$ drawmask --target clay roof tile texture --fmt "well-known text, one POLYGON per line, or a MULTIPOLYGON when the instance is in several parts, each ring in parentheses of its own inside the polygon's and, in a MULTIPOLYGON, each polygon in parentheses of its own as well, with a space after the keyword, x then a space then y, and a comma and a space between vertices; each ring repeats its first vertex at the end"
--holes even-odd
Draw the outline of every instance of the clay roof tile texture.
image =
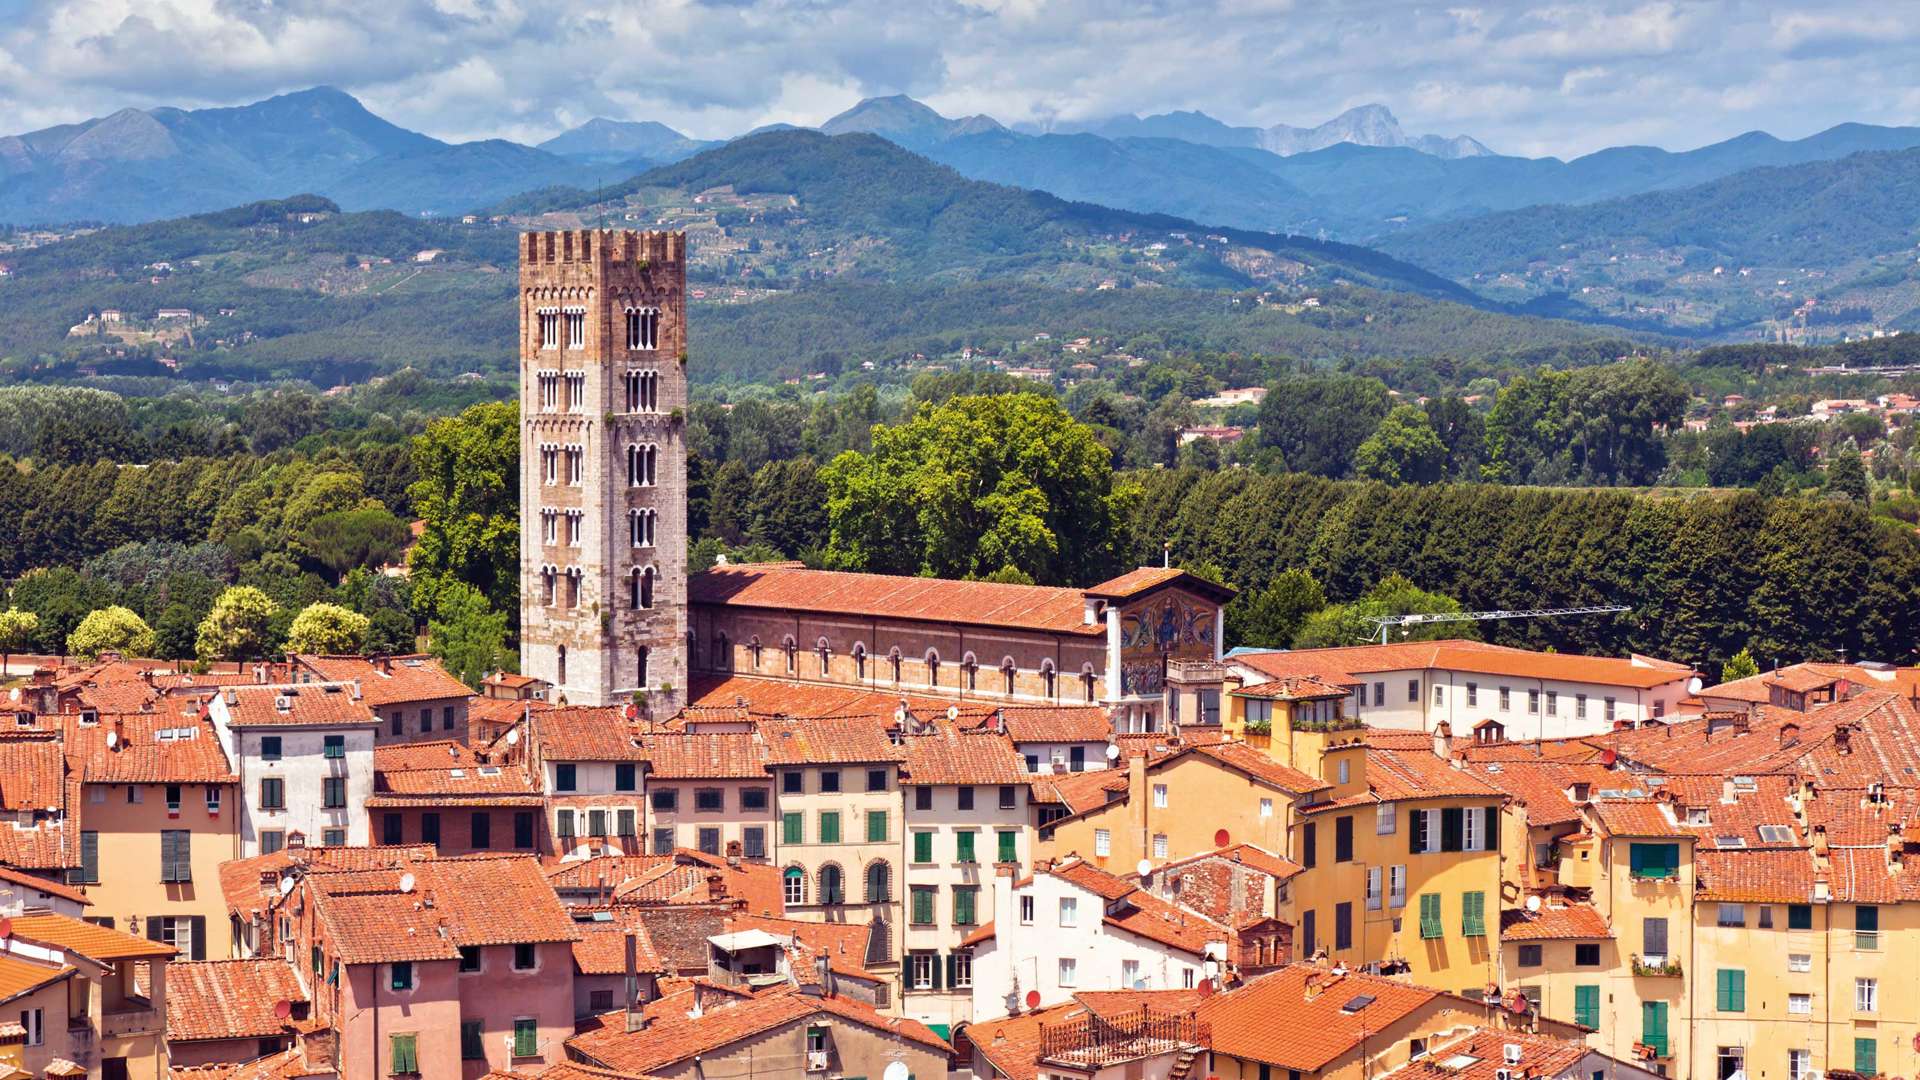
POLYGON ((274 1014, 279 1001, 305 1002, 309 999, 290 963, 281 958, 178 962, 166 966, 166 1033, 168 1041, 183 1041, 267 1037, 281 1034, 286 1029, 286 1020, 274 1014))

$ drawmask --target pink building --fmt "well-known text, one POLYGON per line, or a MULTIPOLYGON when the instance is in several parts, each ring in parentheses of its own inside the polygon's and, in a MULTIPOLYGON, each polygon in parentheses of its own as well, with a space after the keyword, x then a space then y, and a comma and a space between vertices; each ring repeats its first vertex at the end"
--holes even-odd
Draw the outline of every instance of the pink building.
POLYGON ((573 943, 580 933, 531 856, 476 856, 407 860, 389 869, 331 871, 307 866, 296 883, 305 903, 294 904, 289 949, 313 1000, 312 1017, 338 1031, 341 1080, 379 1080, 397 1074, 416 1074, 420 1080, 473 1080, 491 1070, 525 1070, 565 1060, 563 1042, 574 1032, 573 943))

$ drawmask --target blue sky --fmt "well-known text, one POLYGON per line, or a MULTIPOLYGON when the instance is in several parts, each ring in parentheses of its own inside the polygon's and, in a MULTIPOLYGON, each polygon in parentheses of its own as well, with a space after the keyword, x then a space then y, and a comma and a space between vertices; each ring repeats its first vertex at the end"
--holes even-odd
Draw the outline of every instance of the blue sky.
POLYGON ((865 96, 908 92, 950 115, 985 112, 1007 122, 1196 108, 1233 123, 1312 125, 1358 103, 1385 103, 1411 133, 1470 134, 1503 153, 1567 156, 1630 142, 1684 149, 1757 128, 1796 138, 1844 121, 1920 124, 1920 22, 1906 1, 1830 0, 1822 5, 1733 0, 1633 0, 1559 4, 1474 0, 1435 4, 1372 0, 696 0, 618 4, 540 0, 0 0, 0 132, 17 132, 132 107, 230 105, 316 84, 341 86, 393 121, 448 139, 504 136, 533 142, 596 115, 662 121, 700 137, 728 136, 769 121, 814 124, 865 96))

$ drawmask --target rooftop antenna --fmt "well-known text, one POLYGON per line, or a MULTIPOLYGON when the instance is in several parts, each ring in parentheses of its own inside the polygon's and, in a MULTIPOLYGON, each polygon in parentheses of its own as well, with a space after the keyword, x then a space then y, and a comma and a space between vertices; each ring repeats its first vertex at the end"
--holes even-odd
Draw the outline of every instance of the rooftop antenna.
POLYGON ((1170 556, 1171 544, 1169 540, 1163 543, 1163 568, 1170 568, 1170 556))
POLYGON ((1452 613, 1428 613, 1371 617, 1367 621, 1373 623, 1379 630, 1379 644, 1388 644, 1390 628, 1436 623, 1539 618, 1589 614, 1615 614, 1631 611, 1628 607, 1616 605, 1561 608, 1499 610, 1452 613))

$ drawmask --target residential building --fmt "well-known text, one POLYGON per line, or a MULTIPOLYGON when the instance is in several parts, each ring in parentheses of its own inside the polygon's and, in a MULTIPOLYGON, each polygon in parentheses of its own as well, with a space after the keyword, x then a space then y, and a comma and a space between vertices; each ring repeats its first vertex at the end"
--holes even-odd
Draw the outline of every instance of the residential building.
POLYGON ((0 917, 8 917, 29 912, 49 912, 79 918, 91 902, 87 896, 77 888, 0 865, 0 917))
POLYGON ((633 1014, 615 1012, 584 1022, 581 1032, 566 1041, 570 1057, 590 1065, 673 1080, 714 1076, 787 1080, 797 1075, 881 1076, 889 1064, 900 1061, 914 1077, 939 1077, 946 1074, 952 1048, 924 1025, 912 1020, 885 1017, 870 1005, 824 993, 809 993, 790 987, 746 998, 701 979, 686 988, 650 1002, 633 1014))
POLYGON ((291 916, 292 883, 310 869, 357 870, 392 869, 436 854, 431 846, 396 847, 288 847, 275 852, 227 862, 220 865, 218 878, 232 928, 234 958, 279 957, 293 963, 295 946, 291 916))
POLYGON ((1468 732, 1487 719, 1503 724, 1512 739, 1536 739, 1601 734, 1622 723, 1635 724, 1676 714, 1695 672, 1686 666, 1639 656, 1624 659, 1535 652, 1474 641, 1448 640, 1286 651, 1236 650, 1230 660, 1248 684, 1302 675, 1354 687, 1347 714, 1372 727, 1433 731, 1442 719, 1456 732, 1468 732))
POLYGON ((1294 958, 1295 927, 1290 884, 1305 868, 1277 854, 1252 844, 1239 844, 1202 853, 1155 867, 1145 880, 1145 887, 1162 899, 1228 927, 1233 933, 1229 955, 1232 972, 1246 979, 1291 962, 1294 958))
POLYGON ((528 717, 530 763, 546 797, 549 833, 543 841, 552 853, 566 860, 604 854, 637 854, 644 850, 640 831, 646 815, 642 786, 646 754, 639 744, 638 733, 623 710, 613 707, 574 706, 533 712, 528 717))
POLYGON ((390 869, 335 871, 308 866, 295 885, 302 902, 292 909, 293 961, 314 1000, 312 1020, 338 1031, 341 1080, 368 1080, 415 1073, 423 1080, 452 1080, 477 1072, 535 1067, 564 1059, 563 1043, 574 1029, 573 944, 580 934, 530 856, 476 856, 408 860, 390 869))
POLYGON ((1057 707, 1002 707, 995 710, 996 722, 1003 730, 1030 774, 1052 775, 1106 769, 1116 764, 1109 756, 1113 726, 1107 709, 1093 706, 1061 706, 1057 707))
POLYGON ((165 1038, 167 965, 177 951, 170 945, 50 912, 13 917, 0 941, 0 971, 6 974, 8 1016, 17 1015, 26 1035, 20 1067, 35 1074, 102 1080, 165 1080, 169 1071, 165 1038))
POLYGON ((274 852, 294 842, 324 846, 365 845, 369 840, 365 807, 373 787, 373 752, 379 720, 359 697, 352 683, 228 686, 209 700, 208 716, 237 778, 240 849, 238 858, 274 852))
POLYGON ((1026 1080, 1051 1076, 1087 1077, 1091 1080, 1180 1080, 1202 1070, 1209 1029, 1192 1014, 1202 998, 1198 990, 1162 991, 1114 991, 1084 991, 1057 1005, 975 1023, 966 1030, 972 1075, 983 1079, 1026 1080))
POLYGON ((950 722, 918 720, 910 716, 901 744, 906 753, 901 782, 905 808, 904 909, 904 951, 901 974, 901 1012, 929 1024, 942 1037, 972 1018, 972 951, 962 943, 993 916, 995 878, 1016 877, 1029 864, 1028 838, 1031 815, 1027 769, 1007 736, 992 728, 962 729, 950 722))
POLYGON ((241 855, 237 780, 212 726, 195 712, 169 712, 59 717, 70 777, 80 785, 79 860, 70 880, 87 888, 92 907, 88 919, 174 945, 183 961, 231 955, 231 929, 217 885, 220 865, 241 855))
POLYGON ((295 1029, 308 1017, 310 1001, 292 963, 279 957, 257 959, 233 959, 170 963, 166 972, 166 1030, 168 1061, 173 1068, 213 1065, 236 1065, 279 1053, 293 1045, 295 1029))
POLYGON ((545 799, 531 778, 525 755, 498 755, 449 740, 416 740, 376 747, 374 754, 375 789, 366 802, 371 834, 381 845, 430 844, 445 856, 481 851, 538 852, 545 799))
POLYGON ((295 680, 357 684, 362 701, 382 719, 378 743, 421 740, 463 740, 468 729, 467 706, 473 692, 447 672, 438 659, 424 655, 376 656, 306 655, 292 656, 295 680))
POLYGON ((1519 1076, 1548 1080, 1591 1080, 1594 1076, 1617 1080, 1658 1080, 1659 1074, 1593 1049, 1577 1038, 1561 1038, 1518 1031, 1477 1028, 1465 1033, 1427 1039, 1424 1053, 1386 1075, 1382 1080, 1506 1080, 1519 1076))
POLYGON ((1062 1003, 1087 990, 1193 989, 1227 963, 1232 935, 1225 925, 1173 905, 1139 887, 1138 880, 1119 877, 1072 856, 1053 864, 1037 866, 1028 878, 998 877, 994 881, 993 922, 966 939, 972 950, 972 1012, 975 1017, 992 1017, 1062 1003))
POLYGON ((11 828, 0 829, 0 866, 11 867, 33 877, 68 878, 78 868, 80 857, 78 817, 80 808, 71 801, 81 793, 68 782, 68 768, 63 744, 54 730, 39 727, 0 734, 0 774, 11 782, 0 785, 0 817, 11 822, 11 828))
POLYGON ((758 861, 770 860, 774 849, 773 834, 779 822, 765 744, 757 731, 734 732, 660 733, 642 736, 639 749, 645 760, 647 850, 655 854, 670 854, 678 848, 691 848, 712 856, 724 855, 758 861))

